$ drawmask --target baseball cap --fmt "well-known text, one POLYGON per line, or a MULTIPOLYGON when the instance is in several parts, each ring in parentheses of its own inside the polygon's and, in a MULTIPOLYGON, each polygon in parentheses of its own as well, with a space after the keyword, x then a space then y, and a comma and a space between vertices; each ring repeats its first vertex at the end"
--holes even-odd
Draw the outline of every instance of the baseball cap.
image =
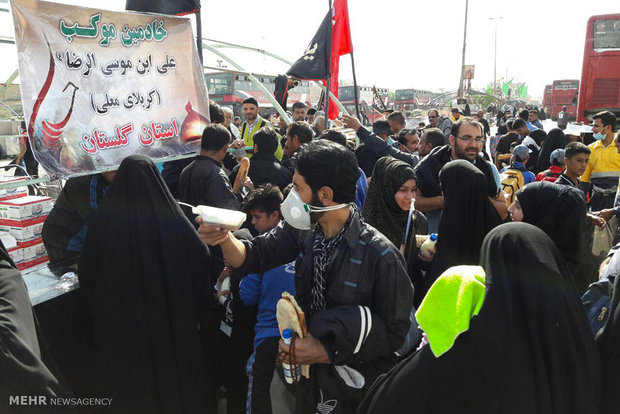
POLYGON ((552 165, 560 165, 562 164, 565 157, 564 154, 564 149, 559 148, 553 151, 550 155, 550 161, 552 165))
POLYGON ((525 145, 521 144, 515 147, 513 151, 513 156, 519 161, 525 160, 529 155, 532 151, 525 145))

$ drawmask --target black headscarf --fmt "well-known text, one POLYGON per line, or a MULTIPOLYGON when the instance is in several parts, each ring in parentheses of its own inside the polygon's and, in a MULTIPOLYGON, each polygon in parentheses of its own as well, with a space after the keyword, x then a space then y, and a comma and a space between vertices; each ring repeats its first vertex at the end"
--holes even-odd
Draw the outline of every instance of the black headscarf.
MULTIPOLYGON (((44 344, 40 343, 29 295, 21 274, 16 268, 1 241, 0 244, 0 386, 0 408, 2 412, 21 412, 20 407, 15 405, 11 406, 9 397, 28 396, 42 396, 49 398, 70 396, 67 390, 60 382, 56 374, 51 371, 55 366, 49 358, 44 344)), ((44 406, 23 407, 23 412, 30 411, 46 411, 44 406)))
MULTIPOLYGON (((612 299, 610 312, 612 312, 605 325, 596 338, 602 361, 602 378, 604 378, 602 386, 600 414, 614 414, 618 412, 618 408, 620 403, 617 391, 617 385, 620 380, 620 347, 617 345, 620 344, 620 275, 617 269, 615 271, 607 271, 607 276, 614 276, 614 281, 612 299)), ((608 266, 608 270, 618 253, 617 251, 608 266)))
POLYGON ((101 395, 112 397, 116 411, 195 412, 206 409, 210 397, 207 374, 210 368, 206 363, 207 337, 213 324, 210 309, 214 301, 208 282, 211 261, 208 250, 172 196, 153 162, 146 156, 130 156, 123 161, 89 228, 79 267, 80 284, 88 294, 92 308, 95 361, 93 372, 101 395))
MULTIPOLYGON (((486 273, 486 291, 483 304, 478 315, 473 317, 468 331, 459 335, 450 350, 436 359, 428 345, 412 355, 374 383, 360 406, 359 413, 526 413, 598 413, 601 382, 600 360, 579 299, 568 286, 562 273, 565 266, 558 250, 542 231, 527 223, 508 223, 493 229, 485 238, 481 251, 481 265, 486 273)), ((610 381, 610 388, 617 384, 610 381)))
POLYGON ((579 264, 581 260, 582 250, 581 238, 585 224, 587 207, 583 193, 574 187, 554 184, 549 182, 542 181, 529 184, 519 190, 516 195, 523 212, 523 221, 534 225, 544 231, 553 241, 560 251, 570 270, 579 291, 583 292, 589 283, 588 279, 583 282, 578 274, 579 264))
MULTIPOLYGON (((542 144, 547 137, 547 133, 541 129, 535 129, 529 133, 528 137, 532 139, 537 144, 538 148, 533 145, 527 145, 531 151, 530 156, 526 164, 527 168, 532 171, 535 170, 542 147, 542 144)), ((524 140, 524 145, 527 142, 524 140)))
POLYGON ((541 147, 543 143, 546 139, 547 137, 547 133, 542 129, 537 129, 532 131, 527 135, 530 137, 534 140, 539 147, 541 147))
POLYGON ((537 173, 536 174, 544 171, 548 169, 551 165, 550 158, 551 153, 556 149, 564 149, 567 144, 567 141, 564 133, 561 129, 557 128, 553 128, 548 134, 544 142, 539 154, 537 163, 533 173, 537 173))
POLYGON ((438 239, 436 245, 436 254, 431 270, 427 276, 427 290, 438 276, 450 267, 458 265, 474 265, 478 263, 480 247, 484 238, 489 231, 501 223, 499 215, 489 200, 485 175, 469 161, 461 160, 455 160, 445 165, 441 170, 440 178, 444 199, 444 204, 438 229, 438 239))
POLYGON ((410 165, 393 157, 387 156, 378 160, 374 167, 372 178, 362 211, 363 216, 365 221, 383 233, 398 249, 402 244, 409 211, 402 210, 395 201, 395 194, 405 182, 412 179, 417 180, 416 174, 410 165))

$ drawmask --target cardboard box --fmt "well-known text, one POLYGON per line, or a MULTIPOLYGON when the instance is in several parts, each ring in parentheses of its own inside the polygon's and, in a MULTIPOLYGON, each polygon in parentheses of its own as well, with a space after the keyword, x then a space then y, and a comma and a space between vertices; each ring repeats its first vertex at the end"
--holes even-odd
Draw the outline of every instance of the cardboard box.
POLYGON ((24 262, 23 251, 22 247, 16 246, 12 248, 7 250, 8 253, 11 258, 16 265, 19 265, 24 262))
POLYGON ((27 220, 44 215, 46 215, 52 210, 52 201, 51 197, 37 196, 26 196, 8 200, 0 201, 0 219, 16 220, 21 221, 27 220))
MULTIPOLYGON (((18 243, 24 243, 41 237, 43 224, 47 216, 47 215, 22 221, 2 219, 0 219, 0 231, 7 232, 14 237, 18 243)), ((19 247, 23 247, 23 245, 19 247)))
MULTIPOLYGON (((28 196, 28 190, 27 186, 22 186, 18 187, 5 189, 0 189, 0 201, 9 200, 22 197, 28 196)), ((0 184, 4 184, 12 182, 18 183, 20 181, 25 181, 26 177, 0 177, 0 184)))
POLYGON ((24 270, 38 265, 44 263, 48 262, 49 260, 48 256, 46 254, 46 256, 39 258, 26 262, 20 263, 22 264, 16 265, 19 271, 24 270))
POLYGON ((22 245, 23 255, 23 261, 28 262, 48 255, 47 254, 41 238, 38 238, 25 245, 26 246, 22 245))

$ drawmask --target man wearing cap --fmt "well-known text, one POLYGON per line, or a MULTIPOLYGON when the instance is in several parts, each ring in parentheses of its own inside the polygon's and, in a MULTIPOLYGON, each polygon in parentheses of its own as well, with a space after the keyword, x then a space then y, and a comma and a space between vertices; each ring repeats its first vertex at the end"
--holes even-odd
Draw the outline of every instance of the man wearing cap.
MULTIPOLYGON (((237 141, 230 147, 237 148, 242 146, 249 147, 254 147, 253 137, 255 133, 265 126, 270 126, 269 122, 261 117, 259 114, 259 106, 257 101, 254 97, 249 97, 243 101, 243 112, 246 119, 241 125, 240 132, 242 143, 237 141)), ((275 155, 281 161, 283 153, 281 145, 279 145, 275 155)))
POLYGON ((550 156, 550 167, 546 170, 539 173, 536 177, 536 181, 543 181, 556 182, 556 181, 564 171, 565 150, 561 148, 553 151, 550 156))
POLYGON ((524 179, 524 184, 528 184, 537 180, 532 172, 527 169, 525 165, 530 157, 531 150, 527 146, 520 144, 515 147, 511 159, 511 164, 505 168, 501 170, 501 174, 502 173, 509 169, 519 170, 522 174, 524 179))
POLYGON ((567 127, 569 119, 569 115, 567 111, 567 107, 563 105, 562 110, 562 111, 558 113, 557 124, 558 128, 559 128, 563 130, 567 127))

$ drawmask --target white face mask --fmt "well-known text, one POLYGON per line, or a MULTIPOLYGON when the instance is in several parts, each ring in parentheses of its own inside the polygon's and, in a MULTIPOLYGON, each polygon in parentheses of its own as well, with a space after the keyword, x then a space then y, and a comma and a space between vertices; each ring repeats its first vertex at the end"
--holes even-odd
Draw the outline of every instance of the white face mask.
POLYGON ((302 202, 299 195, 293 188, 287 197, 281 205, 281 211, 285 221, 293 227, 302 230, 309 230, 311 227, 311 221, 310 212, 321 212, 335 210, 349 206, 349 204, 340 204, 333 206, 325 207, 311 206, 310 204, 302 202))

